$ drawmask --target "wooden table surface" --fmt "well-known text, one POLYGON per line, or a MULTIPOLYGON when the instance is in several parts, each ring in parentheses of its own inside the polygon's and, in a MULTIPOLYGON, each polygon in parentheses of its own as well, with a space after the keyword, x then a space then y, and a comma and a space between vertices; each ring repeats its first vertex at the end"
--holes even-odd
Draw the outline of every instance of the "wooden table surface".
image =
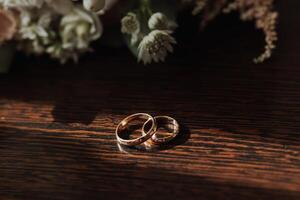
POLYGON ((278 2, 277 7, 281 13, 279 29, 280 39, 279 46, 272 60, 260 65, 253 65, 250 60, 258 54, 263 46, 263 35, 253 29, 253 23, 240 23, 235 15, 219 19, 211 25, 195 39, 191 31, 184 30, 188 39, 178 45, 176 52, 168 59, 167 63, 148 66, 138 65, 133 57, 124 49, 99 48, 96 54, 85 56, 78 66, 71 65, 63 67, 52 61, 18 56, 10 74, 0 76, 0 199, 55 199, 164 199, 300 199, 300 34, 299 13, 300 1, 289 0, 278 2), (140 149, 118 148, 114 133, 115 127, 122 118, 135 112, 147 112, 154 115, 166 114, 175 117, 181 124, 183 129, 179 138, 166 147, 150 151, 140 149))

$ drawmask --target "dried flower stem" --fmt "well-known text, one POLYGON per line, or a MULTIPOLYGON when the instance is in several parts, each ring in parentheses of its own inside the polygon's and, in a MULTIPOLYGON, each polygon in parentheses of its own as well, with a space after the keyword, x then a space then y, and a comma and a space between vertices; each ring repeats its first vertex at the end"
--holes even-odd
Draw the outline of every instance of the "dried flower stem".
POLYGON ((278 13, 275 11, 273 9, 274 0, 183 0, 185 1, 194 2, 195 7, 192 14, 199 14, 201 11, 203 14, 202 26, 206 24, 216 16, 222 12, 225 13, 229 13, 233 11, 239 11, 241 20, 246 21, 254 21, 257 29, 259 29, 263 31, 265 35, 265 42, 266 40, 265 50, 260 56, 254 59, 254 63, 260 63, 266 60, 271 57, 273 51, 276 45, 275 44, 278 38, 276 30, 276 26, 278 18, 278 13))

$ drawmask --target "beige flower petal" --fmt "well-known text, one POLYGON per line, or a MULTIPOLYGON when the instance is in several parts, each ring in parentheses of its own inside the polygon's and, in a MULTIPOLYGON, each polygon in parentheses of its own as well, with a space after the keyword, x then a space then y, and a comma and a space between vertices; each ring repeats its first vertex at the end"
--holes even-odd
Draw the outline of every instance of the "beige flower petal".
POLYGON ((11 40, 16 32, 17 28, 17 21, 15 16, 13 12, 6 10, 0 10, 0 43, 1 43, 7 40, 11 40))

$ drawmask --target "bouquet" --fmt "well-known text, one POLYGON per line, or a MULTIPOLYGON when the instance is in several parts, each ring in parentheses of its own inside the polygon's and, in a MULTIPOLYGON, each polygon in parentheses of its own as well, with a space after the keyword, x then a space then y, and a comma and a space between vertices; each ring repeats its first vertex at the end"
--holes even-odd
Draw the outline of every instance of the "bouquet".
POLYGON ((62 63, 72 60, 77 61, 80 55, 91 51, 91 44, 97 40, 101 40, 103 32, 105 28, 102 24, 101 20, 104 15, 119 16, 119 30, 124 37, 124 42, 137 58, 138 62, 146 64, 164 61, 173 50, 177 43, 174 33, 180 24, 177 24, 178 13, 188 10, 193 15, 199 19, 199 24, 204 27, 218 15, 233 12, 238 12, 242 21, 254 21, 256 28, 264 31, 265 37, 265 50, 253 61, 257 63, 262 62, 271 57, 277 39, 276 26, 278 14, 274 9, 274 0, 156 0, 81 0, 0 0, 0 45, 2 49, 12 45, 18 50, 27 54, 41 55, 46 54, 52 58, 57 59, 62 63))

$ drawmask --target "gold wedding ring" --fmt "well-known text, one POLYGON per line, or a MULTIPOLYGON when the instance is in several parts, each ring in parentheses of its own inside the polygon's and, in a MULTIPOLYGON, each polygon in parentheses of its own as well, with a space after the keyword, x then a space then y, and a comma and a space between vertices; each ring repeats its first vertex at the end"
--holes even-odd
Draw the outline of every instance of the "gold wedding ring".
MULTIPOLYGON (((167 129, 168 127, 168 134, 170 134, 170 135, 162 137, 158 137, 157 131, 151 138, 152 142, 155 144, 164 144, 172 140, 178 135, 179 131, 179 125, 177 121, 173 118, 168 116, 157 116, 153 118, 157 124, 157 130, 159 130, 159 128, 163 128, 167 129)), ((150 122, 149 120, 143 125, 142 130, 142 134, 145 135, 146 133, 145 129, 146 125, 150 122)))
POLYGON ((127 117, 120 122, 116 129, 116 134, 117 140, 120 144, 128 146, 134 146, 139 145, 149 140, 151 140, 152 143, 156 145, 161 145, 166 143, 170 141, 176 137, 179 133, 179 129, 180 129, 178 122, 173 118, 168 116, 159 116, 153 117, 150 115, 146 113, 137 113, 127 117), (124 139, 124 137, 122 137, 122 132, 127 129, 128 129, 130 121, 131 122, 135 120, 145 120, 145 121, 142 127, 142 133, 140 137, 133 139, 124 139), (163 128, 168 131, 168 135, 163 137, 159 137, 157 132, 159 128, 163 128))
POLYGON ((123 145, 130 146, 135 146, 143 143, 148 140, 153 136, 156 131, 157 127, 155 120, 152 116, 146 113, 137 113, 127 117, 120 122, 116 129, 116 136, 119 143, 123 145), (140 119, 144 120, 148 123, 151 122, 151 126, 150 129, 141 136, 135 139, 125 139, 121 137, 122 131, 124 131, 127 127, 129 123, 135 120, 137 120, 140 119))

